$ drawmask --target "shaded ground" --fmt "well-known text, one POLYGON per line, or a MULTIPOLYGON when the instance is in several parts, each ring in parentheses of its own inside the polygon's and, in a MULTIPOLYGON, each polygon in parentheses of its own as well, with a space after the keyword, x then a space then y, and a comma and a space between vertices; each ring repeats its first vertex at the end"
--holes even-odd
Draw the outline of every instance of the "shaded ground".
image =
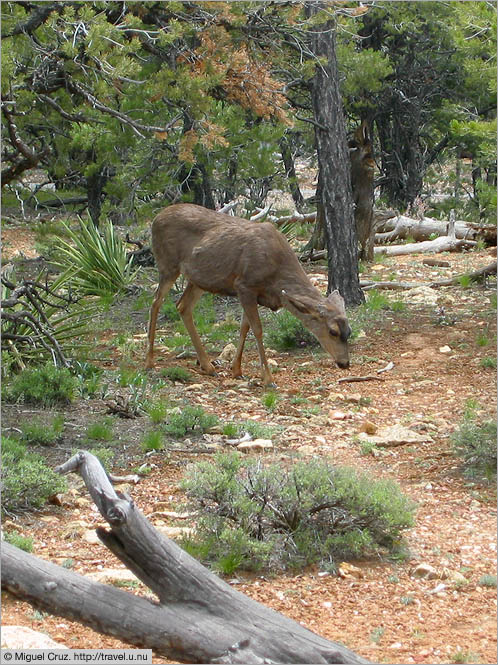
MULTIPOLYGON (((270 353, 277 364, 275 375, 279 399, 271 411, 262 404, 263 388, 255 381, 234 381, 224 368, 216 378, 198 374, 194 359, 159 355, 157 369, 178 364, 195 373, 195 383, 171 385, 164 389, 169 395, 184 395, 225 422, 252 419, 282 428, 266 458, 285 461, 318 456, 366 470, 377 477, 393 477, 418 504, 416 526, 407 533, 410 560, 401 562, 353 562, 361 571, 345 577, 322 575, 315 568, 298 575, 264 576, 237 574, 230 582, 255 599, 287 615, 328 638, 342 642, 373 662, 407 663, 496 662, 496 588, 478 585, 483 574, 496 574, 496 505, 494 488, 470 482, 461 475, 460 464, 451 451, 450 436, 460 422, 467 398, 478 401, 484 417, 494 417, 496 402, 496 370, 482 367, 481 359, 495 356, 496 333, 495 310, 491 305, 492 289, 476 286, 471 288, 449 287, 407 295, 388 293, 389 299, 409 298, 405 311, 382 313, 368 334, 361 335, 352 348, 352 369, 345 374, 320 352, 270 353), (366 421, 380 427, 399 423, 431 437, 426 443, 398 446, 367 455, 357 439, 366 421), (466 582, 414 578, 411 573, 420 562, 463 574, 466 582), (382 381, 337 383, 342 376, 372 374, 392 361, 394 368, 382 374, 382 381)), ((88 543, 81 537, 101 522, 78 478, 73 478, 62 507, 51 506, 3 525, 34 537, 36 555, 61 563, 72 558, 74 571, 87 574, 105 567, 121 568, 102 544, 88 543)), ((118 420, 115 426, 122 465, 130 470, 145 460, 155 465, 153 471, 129 492, 145 514, 177 508, 182 496, 178 484, 186 464, 200 459, 196 442, 180 442, 181 450, 144 455, 138 445, 149 423, 144 417, 134 420, 118 420)), ((66 620, 36 613, 29 605, 2 594, 3 623, 28 625, 73 648, 117 648, 125 645, 66 620)), ((393 275, 401 281, 428 281, 482 267, 491 261, 486 251, 444 256, 452 268, 436 269, 423 266, 421 256, 399 257, 374 266, 362 276, 386 279, 393 275)), ((86 424, 106 410, 101 400, 86 400, 65 411, 66 425, 64 443, 48 452, 53 462, 66 458, 79 443, 86 424)), ((146 308, 129 318, 121 311, 119 326, 126 324, 136 332, 133 360, 139 362, 144 353, 144 329, 147 317, 146 308)), ((10 428, 36 411, 22 406, 3 405, 4 425, 10 428)), ((243 367, 251 379, 259 374, 256 350, 250 345, 243 367)), ((323 268, 311 267, 313 281, 325 289, 326 279, 323 268)), ((121 350, 115 345, 107 366, 119 367, 121 350)), ((150 518, 155 525, 180 526, 157 514, 150 518)), ((114 335, 111 318, 102 343, 114 335)))

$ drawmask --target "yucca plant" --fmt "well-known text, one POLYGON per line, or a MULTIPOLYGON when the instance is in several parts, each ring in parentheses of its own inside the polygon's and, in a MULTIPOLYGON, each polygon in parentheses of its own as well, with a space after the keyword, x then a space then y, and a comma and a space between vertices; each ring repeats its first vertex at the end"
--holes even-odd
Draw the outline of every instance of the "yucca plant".
POLYGON ((138 270, 133 268, 127 258, 125 244, 115 231, 112 222, 108 221, 101 233, 90 220, 86 221, 80 220, 80 227, 78 231, 74 231, 65 226, 70 242, 60 239, 60 245, 61 259, 57 265, 66 272, 60 277, 60 283, 68 282, 77 290, 86 295, 110 296, 122 292, 135 280, 138 270))

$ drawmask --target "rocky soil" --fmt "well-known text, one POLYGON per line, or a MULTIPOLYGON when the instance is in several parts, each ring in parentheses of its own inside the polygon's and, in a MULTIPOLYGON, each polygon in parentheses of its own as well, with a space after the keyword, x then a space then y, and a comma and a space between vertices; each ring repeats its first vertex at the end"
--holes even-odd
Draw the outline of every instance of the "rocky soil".
MULTIPOLYGON (((224 366, 215 378, 199 374, 193 358, 176 359, 165 353, 159 356, 156 371, 171 364, 184 366, 197 376, 192 384, 177 384, 171 389, 218 416, 222 422, 250 419, 280 427, 269 448, 247 452, 281 462, 318 457, 369 471, 373 476, 393 478, 417 502, 416 525, 407 534, 408 561, 353 561, 341 566, 339 577, 311 568, 298 575, 235 575, 229 581, 245 593, 328 638, 339 641, 375 663, 497 663, 496 588, 480 584, 484 574, 496 575, 496 493, 493 486, 467 480, 452 450, 450 437, 460 423, 467 399, 478 401, 483 418, 494 416, 496 405, 496 371, 481 365, 482 358, 496 356, 496 311, 491 304, 493 289, 480 286, 431 289, 422 286, 429 281, 482 267, 491 261, 486 250, 444 256, 451 267, 439 270, 422 265, 422 256, 399 257, 374 264, 362 277, 419 282, 422 288, 406 292, 387 293, 390 300, 404 300, 405 310, 380 312, 374 325, 353 344, 351 369, 344 372, 319 352, 271 352, 279 396, 271 410, 262 403, 263 387, 257 382, 258 366, 256 350, 250 345, 243 366, 250 380, 234 381, 224 366), (360 382, 338 382, 340 378, 371 375, 377 379, 360 382), (384 437, 368 454, 368 437, 384 437), (392 428, 403 434, 394 442, 392 428)), ((79 479, 74 477, 60 507, 47 505, 42 511, 4 520, 4 530, 15 530, 34 538, 34 554, 61 564, 72 560, 72 569, 86 576, 123 568, 94 537, 94 527, 102 522, 79 479)), ((202 441, 183 441, 165 451, 145 455, 138 446, 147 424, 146 417, 117 421, 115 428, 123 468, 132 469, 145 460, 154 470, 128 491, 157 527, 181 529, 185 524, 166 515, 182 502, 179 482, 187 465, 211 454, 197 452, 206 444, 210 451, 228 447, 222 435, 213 432, 202 441)), ((2 593, 2 624, 31 627, 72 648, 115 648, 127 646, 73 622, 35 611, 30 605, 2 593)), ((78 445, 87 423, 106 411, 101 400, 85 400, 65 410, 65 438, 58 448, 45 451, 52 463, 59 463, 78 445)), ((128 321, 135 330, 134 362, 142 359, 147 314, 145 310, 128 321)), ((4 426, 8 428, 34 415, 37 410, 20 405, 3 405, 4 426)), ((312 280, 326 290, 325 268, 311 266, 312 280)), ((125 580, 115 582, 135 593, 144 593, 144 587, 125 580)), ((116 348, 107 366, 117 368, 122 358, 116 348)), ((102 336, 102 345, 113 336, 112 325, 102 336)), ((157 656, 155 662, 169 662, 157 656)))

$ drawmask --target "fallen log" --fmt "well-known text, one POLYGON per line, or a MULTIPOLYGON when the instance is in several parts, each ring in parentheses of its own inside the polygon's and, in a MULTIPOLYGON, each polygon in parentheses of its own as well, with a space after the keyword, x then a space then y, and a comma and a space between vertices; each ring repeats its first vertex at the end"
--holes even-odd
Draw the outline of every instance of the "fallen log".
POLYGON ((11 545, 2 543, 2 587, 21 598, 52 613, 82 622, 100 632, 114 636, 136 646, 154 649, 159 654, 176 661, 199 663, 358 663, 368 662, 340 644, 328 641, 288 618, 258 603, 239 592, 208 570, 173 542, 154 529, 128 495, 116 493, 98 460, 88 452, 81 451, 55 470, 61 473, 80 472, 93 500, 111 528, 97 528, 97 537, 158 597, 157 602, 99 583, 28 554, 11 545))
MULTIPOLYGON (((375 235, 375 243, 380 244, 405 239, 410 237, 417 241, 429 240, 433 236, 446 236, 448 233, 449 222, 430 218, 425 218, 419 220, 400 215, 395 218, 391 218, 379 224, 378 231, 375 235)), ((462 221, 455 221, 455 237, 459 239, 473 240, 477 237, 478 232, 473 226, 462 221)))
POLYGON ((474 247, 478 242, 462 239, 458 239, 448 236, 443 236, 432 240, 413 243, 407 243, 403 245, 394 245, 378 247, 374 247, 374 253, 392 256, 396 256, 423 253, 439 253, 447 251, 451 252, 460 251, 463 249, 474 247))

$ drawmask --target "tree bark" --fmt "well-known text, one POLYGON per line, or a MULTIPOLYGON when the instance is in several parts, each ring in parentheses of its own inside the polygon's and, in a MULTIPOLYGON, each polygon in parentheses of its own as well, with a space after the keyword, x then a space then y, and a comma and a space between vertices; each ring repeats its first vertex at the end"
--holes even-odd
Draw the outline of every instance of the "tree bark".
MULTIPOLYGON (((312 49, 316 57, 326 61, 326 65, 317 64, 311 86, 311 90, 321 189, 321 202, 323 206, 328 255, 328 292, 338 289, 348 305, 357 305, 364 301, 364 295, 359 285, 358 270, 358 252, 355 226, 350 171, 350 161, 347 146, 346 130, 339 86, 339 79, 335 49, 335 34, 333 22, 329 21, 321 27, 315 26, 312 41, 312 49)), ((320 3, 308 5, 308 11, 314 14, 320 7, 320 3)))
POLYGON ((288 183, 289 189, 298 212, 302 212, 304 208, 304 199, 299 186, 289 139, 287 135, 283 135, 280 141, 280 147, 282 159, 285 168, 285 172, 288 183))
POLYGON ((291 620, 245 596, 210 572, 173 542, 155 530, 127 495, 116 493, 97 459, 87 452, 79 452, 57 470, 62 473, 80 472, 92 497, 111 529, 98 528, 97 533, 102 542, 145 584, 158 596, 158 603, 98 583, 27 554, 8 544, 2 546, 2 586, 17 596, 55 614, 77 620, 101 632, 112 635, 137 646, 151 648, 166 657, 184 662, 213 663, 361 663, 367 662, 343 646, 324 639, 291 620))

